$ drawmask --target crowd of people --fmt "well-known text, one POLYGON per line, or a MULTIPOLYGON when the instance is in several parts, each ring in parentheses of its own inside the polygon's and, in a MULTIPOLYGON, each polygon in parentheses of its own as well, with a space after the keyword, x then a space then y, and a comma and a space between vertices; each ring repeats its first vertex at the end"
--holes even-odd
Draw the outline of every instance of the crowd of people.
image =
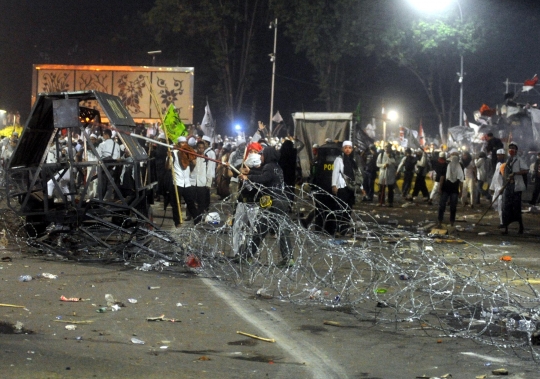
MULTIPOLYGON (((180 137, 175 141, 169 141, 159 128, 149 129, 140 124, 135 133, 148 137, 139 141, 151 159, 146 163, 151 166, 150 177, 146 177, 144 168, 135 170, 130 154, 114 131, 96 122, 85 129, 85 139, 75 135, 70 145, 63 136, 51 143, 46 162, 53 163, 71 156, 78 161, 101 161, 110 163, 110 176, 105 174, 98 187, 97 175, 98 165, 90 166, 85 170, 61 170, 48 182, 47 195, 52 199, 60 194, 73 193, 68 187, 73 174, 78 185, 89 182, 87 196, 115 202, 116 197, 113 182, 127 200, 132 195, 135 182, 154 183, 154 199, 163 202, 165 210, 170 203, 175 226, 179 227, 183 221, 179 201, 184 200, 187 209, 185 220, 198 224, 209 211, 212 190, 222 199, 227 199, 233 204, 258 204, 268 212, 260 221, 248 251, 243 252, 246 257, 256 257, 262 240, 269 233, 276 234, 279 239, 282 260, 279 264, 287 266, 294 263, 287 224, 277 225, 271 221, 273 214, 286 219, 293 206, 295 191, 305 182, 321 184, 317 167, 319 146, 314 145, 310 173, 301 173, 298 153, 305 147, 302 142, 291 136, 279 140, 270 136, 262 122, 252 138, 223 139, 207 136, 200 129, 192 128, 187 136, 180 137), (175 143, 173 150, 162 144, 175 143), (114 165, 119 159, 129 164, 114 165)), ((376 205, 382 207, 394 207, 396 194, 405 202, 419 201, 420 195, 428 205, 438 205, 437 223, 442 227, 446 208, 450 209, 449 224, 454 225, 459 204, 473 208, 484 200, 499 212, 500 224, 503 233, 508 233, 508 226, 515 221, 519 224, 518 233, 523 233, 524 228, 521 215, 522 195, 528 184, 529 172, 535 187, 530 204, 535 205, 540 195, 540 153, 535 162, 527 162, 515 142, 511 142, 506 150, 500 140, 489 133, 482 150, 474 154, 466 150, 449 149, 398 149, 390 144, 372 145, 363 150, 356 148, 351 141, 326 141, 339 149, 333 162, 326 189, 327 194, 320 197, 333 217, 316 212, 315 221, 322 220, 320 227, 335 236, 350 235, 353 219, 352 207, 376 201, 376 205), (433 186, 430 192, 426 183, 427 177, 432 180, 433 186), (398 188, 400 178, 403 184, 398 188)), ((19 139, 15 132, 10 138, 2 140, 2 161, 7 162, 19 139)))

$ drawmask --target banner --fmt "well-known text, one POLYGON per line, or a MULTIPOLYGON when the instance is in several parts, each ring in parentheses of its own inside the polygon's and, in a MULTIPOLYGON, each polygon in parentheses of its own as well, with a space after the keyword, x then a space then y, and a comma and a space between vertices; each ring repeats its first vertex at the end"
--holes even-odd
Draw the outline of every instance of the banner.
POLYGON ((187 136, 188 133, 185 126, 180 119, 173 104, 171 104, 168 109, 163 121, 164 125, 164 130, 169 140, 176 144, 178 137, 183 136, 187 136))

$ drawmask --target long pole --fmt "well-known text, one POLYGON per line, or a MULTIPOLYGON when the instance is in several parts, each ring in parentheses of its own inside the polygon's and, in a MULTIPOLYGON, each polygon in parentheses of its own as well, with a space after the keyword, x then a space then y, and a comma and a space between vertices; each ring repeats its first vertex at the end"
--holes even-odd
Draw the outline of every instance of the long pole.
POLYGON ((460 107, 459 122, 459 126, 463 126, 463 92, 464 66, 464 62, 463 55, 461 55, 460 60, 460 66, 461 66, 459 82, 460 82, 460 107))
POLYGON ((270 131, 271 135, 273 131, 273 124, 272 120, 273 118, 274 96, 275 79, 276 61, 277 36, 277 30, 278 20, 277 17, 271 25, 274 29, 274 42, 272 60, 272 74, 271 93, 270 116, 269 125, 270 131))
MULTIPOLYGON (((460 88, 460 107, 459 122, 459 126, 463 126, 463 92, 464 70, 464 63, 463 52, 460 56, 460 74, 459 78, 460 88)), ((460 19, 461 24, 463 24, 463 15, 462 11, 461 6, 458 0, 456 0, 457 5, 459 9, 460 19)))

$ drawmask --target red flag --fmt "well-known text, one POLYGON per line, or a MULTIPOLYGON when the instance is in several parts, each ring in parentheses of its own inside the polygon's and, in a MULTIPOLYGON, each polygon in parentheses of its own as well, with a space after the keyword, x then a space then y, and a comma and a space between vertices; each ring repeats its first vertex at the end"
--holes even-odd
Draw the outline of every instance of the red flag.
POLYGON ((538 77, 536 73, 532 79, 525 80, 522 91, 525 92, 526 92, 534 88, 538 81, 538 77))
POLYGON ((425 140, 423 128, 422 124, 422 120, 420 120, 420 122, 418 134, 418 140, 421 146, 424 147, 425 145, 425 140))

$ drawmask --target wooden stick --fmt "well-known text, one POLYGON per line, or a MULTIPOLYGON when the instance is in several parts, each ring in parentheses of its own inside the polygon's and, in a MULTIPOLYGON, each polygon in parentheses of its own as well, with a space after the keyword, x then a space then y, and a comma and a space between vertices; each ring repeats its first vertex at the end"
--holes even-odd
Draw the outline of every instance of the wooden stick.
POLYGON ((323 323, 323 324, 339 327, 342 325, 339 322, 333 321, 324 320, 323 323))
POLYGON ((261 337, 251 334, 239 331, 238 331, 235 333, 242 335, 255 339, 261 340, 267 342, 275 343, 276 342, 275 339, 272 339, 261 337))
POLYGON ((6 304, 0 304, 0 306, 5 307, 23 308, 25 308, 25 306, 18 305, 6 304))
POLYGON ((89 320, 83 321, 85 320, 80 321, 66 320, 60 320, 56 319, 58 320, 52 320, 55 322, 65 323, 76 324, 89 324, 93 323, 93 320, 89 320))

